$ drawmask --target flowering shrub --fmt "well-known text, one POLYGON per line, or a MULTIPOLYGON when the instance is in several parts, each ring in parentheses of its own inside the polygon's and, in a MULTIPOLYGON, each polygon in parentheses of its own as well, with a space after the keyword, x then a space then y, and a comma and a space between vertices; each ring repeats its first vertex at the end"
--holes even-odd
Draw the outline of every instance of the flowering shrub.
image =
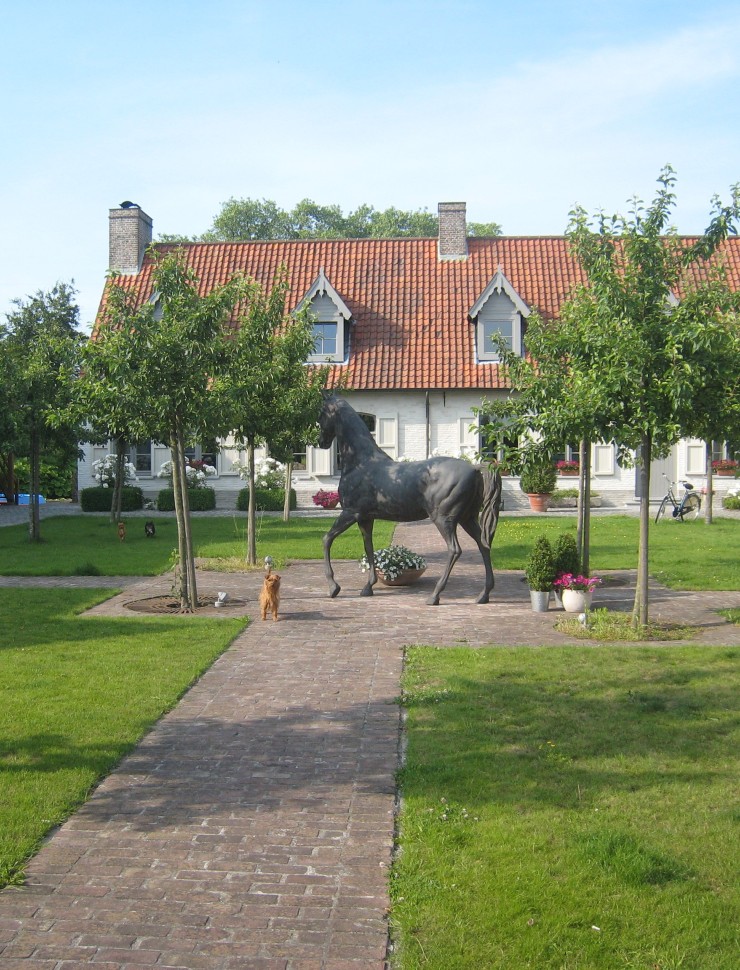
POLYGON ((598 577, 588 577, 581 575, 575 575, 571 573, 564 573, 555 579, 554 586, 562 590, 566 589, 586 591, 591 592, 603 581, 598 577))
POLYGON ((319 490, 316 494, 313 495, 312 500, 315 505, 326 509, 335 508, 339 500, 339 495, 338 491, 319 490))
POLYGON ((734 489, 729 489, 723 499, 723 508, 730 510, 740 510, 740 488, 736 488, 734 489))
POLYGON ((580 465, 578 460, 560 460, 555 463, 556 468, 559 473, 566 472, 575 472, 579 471, 580 465))
MULTIPOLYGON (((198 489, 208 487, 207 482, 207 478, 217 474, 217 469, 213 466, 209 465, 201 460, 187 463, 185 467, 188 489, 198 489)), ((166 478, 172 481, 172 461, 165 461, 157 474, 157 477, 166 478)))
MULTIPOLYGON (((273 458, 266 457, 255 460, 255 487, 269 489, 283 488, 285 483, 285 465, 273 458)), ((242 480, 249 481, 249 463, 236 461, 232 466, 242 480)))
MULTIPOLYGON (((374 551, 374 562, 376 570, 380 571, 388 580, 395 580, 400 574, 409 569, 425 569, 427 564, 423 557, 400 545, 392 545, 392 546, 380 549, 374 551)), ((370 567, 367 556, 363 556, 359 564, 362 572, 369 571, 370 567)))
MULTIPOLYGON (((104 488, 113 487, 115 481, 116 455, 109 454, 92 462, 92 466, 93 474, 96 481, 104 488)), ((124 463, 124 485, 131 481, 138 481, 135 466, 130 462, 124 463)))
POLYGON ((712 469, 715 471, 735 471, 738 466, 738 462, 733 459, 721 459, 712 461, 712 469))

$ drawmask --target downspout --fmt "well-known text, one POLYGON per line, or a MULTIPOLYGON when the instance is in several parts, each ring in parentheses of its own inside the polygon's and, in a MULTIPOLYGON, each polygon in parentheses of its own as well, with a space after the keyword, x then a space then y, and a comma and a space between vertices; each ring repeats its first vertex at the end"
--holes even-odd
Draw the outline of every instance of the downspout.
POLYGON ((430 455, 431 432, 430 417, 430 394, 428 389, 425 393, 425 411, 426 433, 425 435, 426 443, 425 447, 426 453, 425 457, 428 459, 430 455))

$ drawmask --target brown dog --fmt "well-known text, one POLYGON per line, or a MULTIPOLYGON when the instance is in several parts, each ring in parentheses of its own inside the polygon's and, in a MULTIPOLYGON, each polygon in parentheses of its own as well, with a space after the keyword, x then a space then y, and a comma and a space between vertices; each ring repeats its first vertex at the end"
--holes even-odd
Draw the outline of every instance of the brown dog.
POLYGON ((118 524, 118 536, 120 541, 123 542, 126 537, 126 527, 125 522, 121 521, 118 524))
POLYGON ((259 598, 262 620, 266 620, 268 611, 272 613, 273 621, 277 621, 280 601, 280 585, 281 579, 280 575, 273 573, 269 573, 265 577, 259 598))

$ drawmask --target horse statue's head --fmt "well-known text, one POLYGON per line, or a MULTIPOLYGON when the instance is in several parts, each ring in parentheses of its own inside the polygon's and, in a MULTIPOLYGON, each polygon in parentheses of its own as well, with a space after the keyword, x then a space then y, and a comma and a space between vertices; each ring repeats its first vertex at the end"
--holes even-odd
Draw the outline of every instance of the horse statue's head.
POLYGON ((320 430, 318 441, 318 447, 324 449, 329 448, 333 442, 336 436, 336 425, 339 400, 334 394, 325 394, 318 422, 320 430))

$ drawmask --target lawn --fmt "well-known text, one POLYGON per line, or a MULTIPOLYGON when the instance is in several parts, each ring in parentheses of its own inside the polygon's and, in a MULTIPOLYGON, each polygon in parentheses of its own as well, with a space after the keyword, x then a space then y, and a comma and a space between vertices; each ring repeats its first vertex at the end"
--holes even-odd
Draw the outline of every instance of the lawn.
MULTIPOLYGON (((177 530, 175 518, 155 518, 156 535, 152 539, 144 535, 144 517, 128 517, 126 541, 119 541, 116 528, 106 516, 61 516, 44 520, 41 527, 43 542, 37 545, 29 544, 27 526, 0 527, 0 575, 158 575, 171 567, 170 556, 177 546, 177 530)), ((334 520, 324 517, 294 518, 285 524, 280 517, 265 517, 257 520, 257 548, 258 560, 270 554, 278 567, 287 559, 320 559, 323 555, 322 538, 334 520)), ((229 558, 246 555, 246 520, 244 515, 193 518, 193 532, 196 556, 229 558)), ((331 552, 334 559, 360 559, 364 552, 359 528, 354 526, 335 541, 331 552)), ((394 525, 378 522, 375 529, 376 545, 382 546, 390 541, 394 525)))
POLYGON ((740 650, 689 647, 570 648, 413 649, 409 652, 404 685, 408 738, 407 761, 402 773, 401 851, 391 874, 396 965, 403 970, 496 970, 615 970, 733 970, 737 965, 738 886, 737 769, 740 650))
MULTIPOLYGON (((42 522, 43 543, 35 547, 28 543, 26 526, 0 528, 0 575, 68 575, 90 573, 104 575, 156 575, 166 570, 177 543, 175 518, 157 518, 155 539, 145 537, 142 517, 129 518, 127 539, 122 544, 106 516, 55 517, 42 522)), ((724 590, 740 588, 740 559, 736 551, 740 543, 740 520, 719 517, 710 528, 701 520, 686 523, 664 522, 651 525, 651 573, 664 584, 682 589, 724 590)), ((285 524, 280 517, 265 517, 258 521, 258 559, 270 554, 279 566, 285 559, 319 559, 323 556, 322 538, 333 520, 324 518, 294 518, 285 524)), ((576 531, 576 517, 533 516, 508 518, 503 514, 492 549, 494 569, 523 569, 537 535, 545 532, 552 540, 560 531, 576 531)), ((591 571, 637 568, 638 520, 632 516, 604 516, 592 520, 591 571)), ((194 518, 193 529, 197 556, 213 558, 243 557, 245 549, 245 516, 231 516, 194 518)), ((356 526, 335 541, 331 555, 337 559, 360 559, 363 553, 361 536, 356 526)), ((378 521, 375 527, 376 548, 389 544, 395 525, 378 521)))
POLYGON ((44 835, 68 815, 163 713, 167 711, 245 626, 244 620, 193 618, 81 618, 77 614, 111 595, 109 590, 0 590, 0 628, 6 631, 0 644, 0 885, 15 878, 44 835))

